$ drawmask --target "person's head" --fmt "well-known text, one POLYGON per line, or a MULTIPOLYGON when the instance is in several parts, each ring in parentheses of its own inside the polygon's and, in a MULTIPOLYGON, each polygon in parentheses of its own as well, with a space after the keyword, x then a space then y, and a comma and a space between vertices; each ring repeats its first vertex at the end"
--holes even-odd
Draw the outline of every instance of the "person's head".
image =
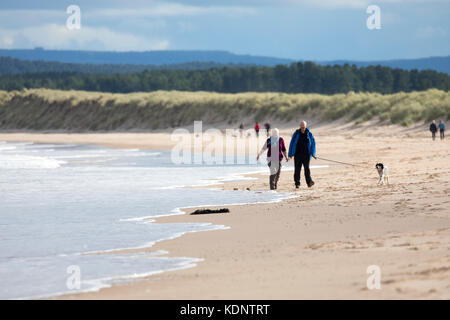
POLYGON ((431 122, 434 124, 437 122, 434 120, 431 122))
POLYGON ((279 137, 279 130, 276 128, 275 128, 271 130, 271 136, 273 136, 275 138, 279 137))
POLYGON ((300 129, 302 133, 304 133, 307 127, 307 122, 303 120, 304 121, 301 121, 300 125, 300 129))

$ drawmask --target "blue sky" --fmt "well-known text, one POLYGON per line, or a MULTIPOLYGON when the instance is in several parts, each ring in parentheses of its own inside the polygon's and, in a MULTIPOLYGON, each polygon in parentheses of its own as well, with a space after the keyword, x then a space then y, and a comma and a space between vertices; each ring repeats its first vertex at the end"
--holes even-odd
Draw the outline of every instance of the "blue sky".
POLYGON ((227 50, 235 53, 281 57, 294 59, 325 60, 345 59, 360 60, 377 60, 450 55, 450 0, 284 0, 246 0, 174 1, 130 0, 126 1, 110 0, 60 0, 56 1, 42 0, 1 0, 0 5, 0 48, 33 48, 39 46, 50 49, 136 51, 151 50, 227 50), (73 4, 81 8, 81 30, 70 30, 66 28, 67 13, 66 8, 73 4), (369 5, 378 5, 381 10, 381 30, 369 30, 366 26, 367 15, 366 10, 369 5))

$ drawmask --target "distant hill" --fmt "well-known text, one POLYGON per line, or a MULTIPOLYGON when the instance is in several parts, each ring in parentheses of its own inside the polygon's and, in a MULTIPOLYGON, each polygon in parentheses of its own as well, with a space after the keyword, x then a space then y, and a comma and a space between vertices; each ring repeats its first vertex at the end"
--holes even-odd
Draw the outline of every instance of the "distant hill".
POLYGON ((122 74, 137 73, 142 72, 146 70, 150 71, 157 70, 203 70, 215 68, 220 68, 225 66, 232 67, 243 67, 249 65, 239 64, 222 64, 214 62, 192 62, 176 64, 162 65, 145 65, 123 64, 91 64, 65 63, 53 61, 34 61, 22 60, 10 57, 0 57, 0 75, 10 75, 26 73, 70 72, 75 73, 102 74, 113 74, 118 73, 122 74))
POLYGON ((119 64, 142 65, 156 65, 156 66, 194 62, 212 62, 222 64, 249 64, 270 66, 274 66, 278 64, 289 64, 295 60, 268 57, 247 55, 241 55, 235 54, 225 51, 178 51, 174 50, 134 52, 82 51, 32 49, 0 49, 0 56, 7 56, 23 60, 55 61, 67 63, 90 64, 119 64))
MULTIPOLYGON (((0 49, 0 75, 9 74, 43 72, 65 72, 98 73, 133 73, 148 70, 167 69, 200 70, 226 66, 265 66, 288 65, 297 61, 290 59, 236 54, 225 51, 181 51, 171 50, 161 51, 127 52, 74 51, 64 50, 24 49, 0 49), (12 58, 20 60, 6 60, 6 57, 12 58)), ((320 65, 354 65, 361 67, 374 66, 378 65, 408 70, 424 70, 429 69, 450 74, 450 56, 444 57, 433 57, 414 59, 381 60, 371 61, 338 60, 326 61, 312 61, 320 65)))
POLYGON ((352 65, 354 64, 359 67, 365 67, 371 65, 380 65, 395 68, 410 70, 414 69, 423 70, 429 69, 450 74, 450 55, 445 57, 433 57, 414 59, 383 60, 373 61, 358 61, 346 60, 324 61, 316 61, 317 64, 326 65, 335 65, 333 64, 342 65, 347 64, 352 65))
MULTIPOLYGON (((158 51, 128 52, 50 50, 39 49, 0 49, 0 57, 10 57, 26 61, 53 62, 65 63, 70 65, 47 65, 43 64, 39 66, 23 65, 23 72, 43 72, 62 71, 96 73, 131 73, 145 70, 165 69, 172 69, 197 70, 232 64, 239 65, 273 66, 281 64, 288 65, 297 60, 270 57, 234 54, 226 51, 164 50, 158 51), (103 67, 96 67, 87 65, 107 65, 103 67), (74 64, 82 64, 84 67, 79 67, 74 64), (122 65, 116 68, 111 65, 122 65)), ((415 69, 422 70, 429 69, 450 74, 450 56, 444 57, 432 57, 416 59, 408 59, 365 61, 342 60, 324 61, 312 61, 317 64, 324 65, 342 65, 347 64, 362 67, 373 65, 379 65, 410 70, 415 69)), ((1 64, 0 66, 0 74, 6 74, 1 64)), ((10 73, 23 73, 16 70, 10 73)))

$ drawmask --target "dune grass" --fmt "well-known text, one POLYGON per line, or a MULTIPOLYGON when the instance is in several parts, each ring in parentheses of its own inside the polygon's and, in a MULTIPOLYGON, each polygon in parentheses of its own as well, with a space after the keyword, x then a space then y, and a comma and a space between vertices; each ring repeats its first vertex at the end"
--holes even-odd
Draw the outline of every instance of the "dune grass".
POLYGON ((0 130, 58 130, 81 131, 132 130, 149 130, 191 125, 195 119, 212 124, 222 122, 237 124, 244 118, 252 118, 256 121, 262 121, 266 119, 277 119, 283 121, 297 120, 306 115, 324 121, 329 121, 341 119, 358 123, 376 119, 384 122, 408 126, 419 121, 429 121, 433 119, 450 120, 450 93, 434 89, 426 91, 385 95, 374 93, 354 93, 330 95, 311 94, 253 93, 224 94, 209 92, 158 91, 147 93, 118 94, 78 91, 67 91, 43 89, 32 89, 19 91, 0 91, 0 130))

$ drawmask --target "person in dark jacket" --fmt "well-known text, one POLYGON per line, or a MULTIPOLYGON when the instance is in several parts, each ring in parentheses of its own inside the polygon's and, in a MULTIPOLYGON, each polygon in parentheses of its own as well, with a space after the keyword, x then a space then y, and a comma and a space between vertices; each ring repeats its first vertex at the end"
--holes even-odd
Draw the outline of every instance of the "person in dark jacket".
POLYGON ((271 127, 270 122, 268 119, 265 124, 264 125, 264 126, 266 130, 266 135, 269 136, 270 131, 271 127))
POLYGON ((438 128, 439 127, 440 134, 440 138, 442 141, 445 137, 445 124, 441 119, 439 124, 438 128))
POLYGON ((293 135, 290 143, 288 155, 290 158, 294 157, 294 161, 295 167, 294 177, 295 187, 298 188, 300 187, 300 177, 302 165, 304 168, 305 179, 309 188, 315 184, 311 177, 310 170, 309 166, 311 157, 314 157, 316 160, 316 146, 314 137, 307 125, 306 121, 301 121, 300 128, 295 131, 293 135))
POLYGON ((436 125, 436 121, 434 119, 430 125, 429 131, 430 130, 432 134, 432 140, 435 140, 436 134, 436 133, 438 130, 436 125))

